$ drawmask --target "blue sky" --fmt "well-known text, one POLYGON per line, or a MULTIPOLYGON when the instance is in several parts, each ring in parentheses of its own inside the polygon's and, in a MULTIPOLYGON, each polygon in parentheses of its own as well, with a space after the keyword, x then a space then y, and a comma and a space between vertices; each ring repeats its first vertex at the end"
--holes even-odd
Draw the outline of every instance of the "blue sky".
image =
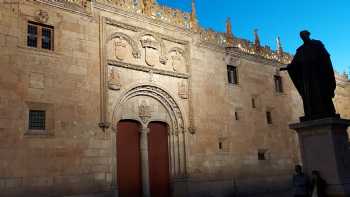
MULTIPOLYGON (((225 22, 227 17, 231 17, 233 33, 236 36, 253 40, 253 29, 257 28, 263 45, 268 45, 275 49, 275 41, 277 36, 281 37, 284 50, 294 54, 297 47, 302 43, 298 36, 300 30, 307 29, 312 33, 311 37, 322 41, 330 53, 335 69, 339 72, 350 71, 350 0, 254 0, 196 0, 197 13, 200 24, 204 27, 210 27, 217 31, 225 31, 225 22)), ((189 12, 191 11, 191 0, 158 0, 159 4, 163 4, 189 12)))

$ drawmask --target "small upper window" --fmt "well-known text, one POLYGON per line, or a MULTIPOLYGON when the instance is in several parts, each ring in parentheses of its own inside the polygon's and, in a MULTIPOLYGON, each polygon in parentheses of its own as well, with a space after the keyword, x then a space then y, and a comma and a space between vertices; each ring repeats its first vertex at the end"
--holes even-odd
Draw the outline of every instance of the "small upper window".
POLYGON ((45 124, 46 115, 45 111, 39 110, 30 110, 29 113, 29 129, 32 130, 44 130, 46 129, 45 124))
POLYGON ((281 76, 275 75, 274 77, 275 91, 278 93, 283 93, 283 89, 282 78, 281 76))
POLYGON ((222 150, 223 149, 223 145, 222 142, 219 142, 218 147, 219 145, 219 150, 222 150))
POLYGON ((238 76, 237 67, 229 65, 227 66, 228 80, 229 84, 238 84, 238 76))
POLYGON ((46 25, 34 22, 28 22, 27 37, 27 47, 40 48, 49 50, 53 50, 53 44, 54 38, 53 40, 54 34, 54 28, 51 26, 46 25))
POLYGON ((233 114, 235 115, 235 120, 239 120, 240 119, 239 114, 237 111, 233 114))
POLYGON ((261 161, 267 160, 267 156, 266 153, 267 155, 267 150, 265 149, 259 149, 258 152, 258 160, 261 161))
POLYGON ((256 102, 255 98, 252 98, 251 100, 252 108, 256 108, 256 102))
POLYGON ((268 124, 272 124, 272 116, 270 111, 266 111, 266 120, 268 124))

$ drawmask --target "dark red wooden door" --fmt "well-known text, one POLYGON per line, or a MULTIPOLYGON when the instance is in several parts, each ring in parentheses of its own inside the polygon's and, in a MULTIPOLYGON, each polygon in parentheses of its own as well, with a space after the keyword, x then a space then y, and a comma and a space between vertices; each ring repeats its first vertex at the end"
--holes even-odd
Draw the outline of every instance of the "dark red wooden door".
POLYGON ((165 123, 157 122, 153 122, 149 124, 150 131, 148 136, 149 142, 149 163, 150 185, 150 191, 152 197, 166 197, 170 196, 169 193, 169 165, 168 142, 168 128, 165 123))
POLYGON ((137 122, 129 121, 122 121, 118 123, 117 128, 117 173, 118 177, 117 178, 119 193, 119 197, 140 197, 142 189, 141 182, 140 154, 140 147, 139 143, 140 141, 140 127, 137 122))

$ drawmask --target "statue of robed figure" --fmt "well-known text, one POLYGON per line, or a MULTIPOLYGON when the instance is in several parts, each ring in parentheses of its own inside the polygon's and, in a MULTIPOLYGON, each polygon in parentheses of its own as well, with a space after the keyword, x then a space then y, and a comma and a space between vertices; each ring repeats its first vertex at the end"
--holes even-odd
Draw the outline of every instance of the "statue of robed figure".
POLYGON ((330 56, 321 41, 310 39, 310 32, 306 31, 300 32, 300 36, 304 43, 297 50, 292 62, 286 67, 279 70, 287 70, 297 90, 301 96, 303 101, 304 111, 305 116, 300 118, 303 121, 318 119, 337 116, 332 99, 335 95, 336 82, 330 56))

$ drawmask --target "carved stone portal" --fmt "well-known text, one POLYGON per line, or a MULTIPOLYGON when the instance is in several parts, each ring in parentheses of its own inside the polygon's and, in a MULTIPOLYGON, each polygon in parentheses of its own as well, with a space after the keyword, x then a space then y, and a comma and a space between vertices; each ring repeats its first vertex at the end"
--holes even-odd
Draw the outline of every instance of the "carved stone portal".
POLYGON ((118 70, 117 69, 113 68, 113 67, 109 69, 108 84, 109 89, 114 90, 120 90, 121 87, 120 78, 119 72, 117 71, 118 70))

